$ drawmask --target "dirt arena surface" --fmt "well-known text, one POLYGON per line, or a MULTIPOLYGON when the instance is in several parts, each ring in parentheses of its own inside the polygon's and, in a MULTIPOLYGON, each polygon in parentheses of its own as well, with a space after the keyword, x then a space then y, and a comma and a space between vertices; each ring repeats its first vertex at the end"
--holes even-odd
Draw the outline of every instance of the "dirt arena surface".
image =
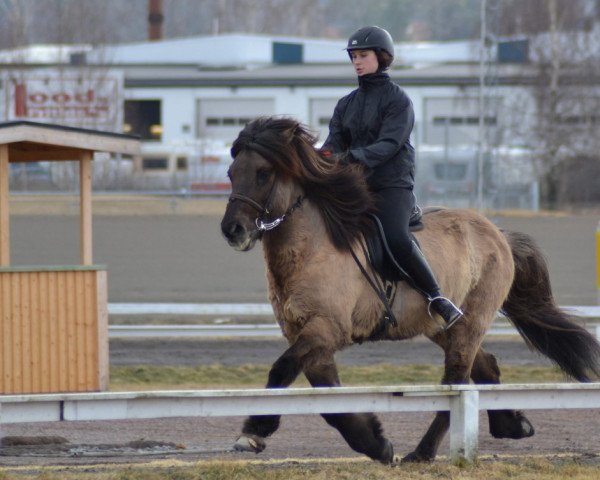
MULTIPOLYGON (((93 222, 94 262, 108 267, 109 302, 266 302, 266 291, 261 246, 249 252, 234 252, 223 239, 219 227, 221 215, 225 207, 225 201, 208 200, 204 203, 198 200, 174 200, 173 213, 152 214, 165 211, 171 200, 163 199, 163 208, 149 207, 139 199, 133 203, 123 200, 121 208, 122 215, 116 215, 118 205, 99 204, 93 222)), ((552 282, 559 305, 595 305, 597 301, 595 262, 595 234, 600 218, 600 211, 576 214, 559 213, 539 215, 521 214, 489 216, 499 227, 532 234, 548 257, 552 282)), ((11 254, 13 265, 66 265, 79 263, 79 228, 77 215, 48 215, 11 215, 11 254)), ((41 212, 54 202, 51 197, 37 208, 41 212)), ((35 211, 34 204, 26 202, 27 212, 35 211)), ((15 207, 21 207, 22 199, 15 207)))
MULTIPOLYGON (((149 213, 140 207, 140 215, 127 206, 94 217, 94 261, 106 265, 109 277, 109 302, 266 302, 266 292, 260 247, 249 253, 233 252, 220 237, 219 224, 224 203, 212 201, 209 208, 172 207, 172 212, 149 213)), ((290 416, 283 419, 281 428, 268 443, 267 450, 258 456, 230 451, 241 425, 242 418, 185 418, 108 422, 39 423, 3 425, 1 435, 54 435, 65 437, 69 445, 20 450, 10 447, 0 448, 0 465, 29 465, 113 462, 138 462, 164 456, 198 459, 355 457, 339 435, 318 416, 290 416), (135 451, 125 443, 142 439, 165 443, 135 451)), ((600 217, 598 213, 542 215, 493 215, 492 220, 502 228, 523 231, 534 236, 548 257, 555 295, 560 305, 595 305, 597 300, 595 262, 595 233, 600 217)), ((166 365, 272 363, 285 348, 284 340, 272 339, 200 340, 155 339, 151 340, 112 340, 110 345, 111 365, 147 364, 166 365)), ((485 414, 480 417, 480 453, 485 455, 574 454, 596 459, 600 452, 600 438, 597 434, 600 414, 597 410, 559 411, 531 411, 527 413, 536 429, 536 436, 522 440, 494 440, 489 436, 485 414)), ((57 265, 78 263, 78 217, 57 212, 37 216, 29 212, 11 216, 11 252, 13 265, 57 265)), ((442 363, 442 355, 436 347, 423 340, 386 342, 356 346, 338 354, 339 363, 356 365, 378 363, 442 363)), ((399 454, 408 453, 417 443, 432 418, 432 414, 381 414, 385 429, 399 454)), ((546 360, 530 352, 523 342, 491 339, 484 346, 498 357, 500 365, 550 365, 546 360)), ((448 454, 447 438, 439 453, 448 454)))
MULTIPOLYGON (((146 462, 152 459, 169 457, 190 460, 238 459, 259 460, 296 458, 305 459, 318 458, 361 457, 350 449, 335 430, 330 427, 318 416, 287 416, 282 419, 281 427, 267 442, 267 449, 260 454, 233 452, 231 448, 242 424, 243 418, 180 418, 148 420, 22 424, 20 431, 28 435, 57 435, 67 438, 71 444, 65 448, 29 448, 26 456, 18 455, 15 449, 1 448, 0 465, 38 465, 146 462), (166 448, 161 452, 159 448, 148 448, 138 451, 126 448, 125 443, 142 439, 159 442, 170 442, 184 448, 166 448)), ((536 434, 528 439, 516 440, 495 440, 488 434, 486 413, 480 415, 479 455, 517 456, 522 455, 549 455, 566 454, 587 457, 599 463, 600 438, 597 434, 598 410, 580 410, 574 415, 566 411, 531 411, 526 412, 536 429, 536 434)), ((414 449, 433 417, 430 413, 380 414, 386 434, 393 444, 397 454, 404 455, 414 449)), ((449 443, 446 437, 439 450, 441 457, 449 454, 449 443)), ((4 429, 6 435, 18 428, 8 424, 4 429)))
MULTIPOLYGON (((286 349, 286 342, 282 339, 192 339, 163 338, 159 339, 111 339, 110 344, 110 365, 148 365, 167 366, 171 365, 190 366, 201 364, 220 364, 226 366, 236 366, 246 364, 272 364, 286 349)), ((338 365, 364 366, 385 363, 396 365, 415 364, 443 365, 443 352, 429 340, 419 338, 412 340, 399 342, 387 341, 354 345, 336 354, 338 365)), ((484 348, 496 356, 500 365, 531 366, 551 366, 549 360, 528 349, 524 342, 517 339, 498 339, 490 338, 484 344, 484 348)))

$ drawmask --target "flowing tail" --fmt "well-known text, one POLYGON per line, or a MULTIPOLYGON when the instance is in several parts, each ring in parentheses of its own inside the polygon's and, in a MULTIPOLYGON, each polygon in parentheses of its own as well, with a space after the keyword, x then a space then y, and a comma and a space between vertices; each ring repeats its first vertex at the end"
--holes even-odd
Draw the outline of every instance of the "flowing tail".
POLYGON ((590 373, 600 378, 600 345, 593 335, 580 325, 580 318, 562 311, 556 304, 552 293, 547 264, 542 252, 531 237, 522 233, 503 231, 512 251, 515 267, 515 277, 508 296, 503 305, 501 310, 513 324, 529 346, 537 350, 555 363, 568 375, 581 382, 590 382, 590 373))

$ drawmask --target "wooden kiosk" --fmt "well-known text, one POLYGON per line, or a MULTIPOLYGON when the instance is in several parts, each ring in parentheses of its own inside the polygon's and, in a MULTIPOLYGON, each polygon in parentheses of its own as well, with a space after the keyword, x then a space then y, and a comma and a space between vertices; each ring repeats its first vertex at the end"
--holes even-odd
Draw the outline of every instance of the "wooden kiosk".
POLYGON ((100 391, 108 388, 108 342, 107 277, 105 267, 92 265, 92 184, 91 165, 94 151, 134 154, 139 153, 139 139, 130 136, 47 124, 20 121, 0 124, 0 394, 16 394, 100 391), (9 164, 13 162, 46 161, 79 161, 80 172, 80 266, 12 266, 10 261, 9 164))

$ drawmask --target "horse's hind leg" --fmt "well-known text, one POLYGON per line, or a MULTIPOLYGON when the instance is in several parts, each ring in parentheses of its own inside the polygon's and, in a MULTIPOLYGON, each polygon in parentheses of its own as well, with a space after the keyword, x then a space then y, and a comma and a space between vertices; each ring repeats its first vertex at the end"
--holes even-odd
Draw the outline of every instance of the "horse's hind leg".
MULTIPOLYGON (((393 446, 384 436, 379 419, 372 413, 362 413, 358 414, 348 413, 340 413, 338 414, 321 414, 327 423, 337 429, 352 449, 384 464, 393 463, 393 446)), ((327 387, 340 385, 337 369, 332 354, 318 357, 306 363, 304 367, 304 373, 313 387, 327 387)))
MULTIPOLYGON (((435 341, 446 349, 445 373, 442 382, 444 384, 458 384, 467 383, 470 375, 476 383, 499 383, 500 372, 494 356, 485 352, 479 348, 475 352, 463 342, 455 340, 461 336, 462 325, 457 325, 449 332, 451 338, 447 339, 440 338, 435 341)), ((502 411, 489 411, 490 429, 493 436, 497 438, 521 438, 533 435, 533 428, 528 420, 521 412, 509 410, 502 411)), ((403 461, 417 462, 432 461, 435 457, 440 444, 449 428, 450 418, 449 412, 438 412, 428 430, 415 450, 403 458, 403 461)), ((462 333, 465 339, 467 333, 462 333)), ((473 344, 477 345, 477 338, 473 344)))
MULTIPOLYGON (((455 325, 444 335, 441 334, 432 339, 445 350, 445 366, 442 384, 461 384, 468 383, 471 369, 479 343, 479 338, 473 337, 467 326, 469 319, 465 318, 462 322, 455 325)), ((436 415, 429 428, 414 451, 405 456, 401 461, 406 462, 426 462, 433 461, 437 453, 440 444, 449 429, 450 421, 450 414, 446 411, 439 411, 436 415)))
MULTIPOLYGON (((521 411, 511 410, 488 410, 489 429, 492 436, 496 438, 507 438, 518 439, 532 436, 534 432, 533 426, 521 411)), ((500 372, 495 356, 486 352, 481 347, 477 353, 472 369, 471 374, 472 380, 477 384, 500 384, 500 372)))

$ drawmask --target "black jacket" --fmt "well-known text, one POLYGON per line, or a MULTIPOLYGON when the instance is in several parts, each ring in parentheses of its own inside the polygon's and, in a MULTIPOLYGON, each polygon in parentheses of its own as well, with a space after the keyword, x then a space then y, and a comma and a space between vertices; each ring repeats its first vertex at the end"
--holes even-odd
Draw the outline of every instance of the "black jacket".
POLYGON ((391 187, 413 188, 414 184, 414 149, 409 139, 414 123, 414 113, 411 100, 399 86, 392 82, 387 73, 376 73, 359 77, 359 88, 339 100, 335 108, 329 127, 329 135, 322 148, 337 153, 348 153, 350 161, 358 161, 367 167, 368 182, 371 189, 376 190, 391 187))

